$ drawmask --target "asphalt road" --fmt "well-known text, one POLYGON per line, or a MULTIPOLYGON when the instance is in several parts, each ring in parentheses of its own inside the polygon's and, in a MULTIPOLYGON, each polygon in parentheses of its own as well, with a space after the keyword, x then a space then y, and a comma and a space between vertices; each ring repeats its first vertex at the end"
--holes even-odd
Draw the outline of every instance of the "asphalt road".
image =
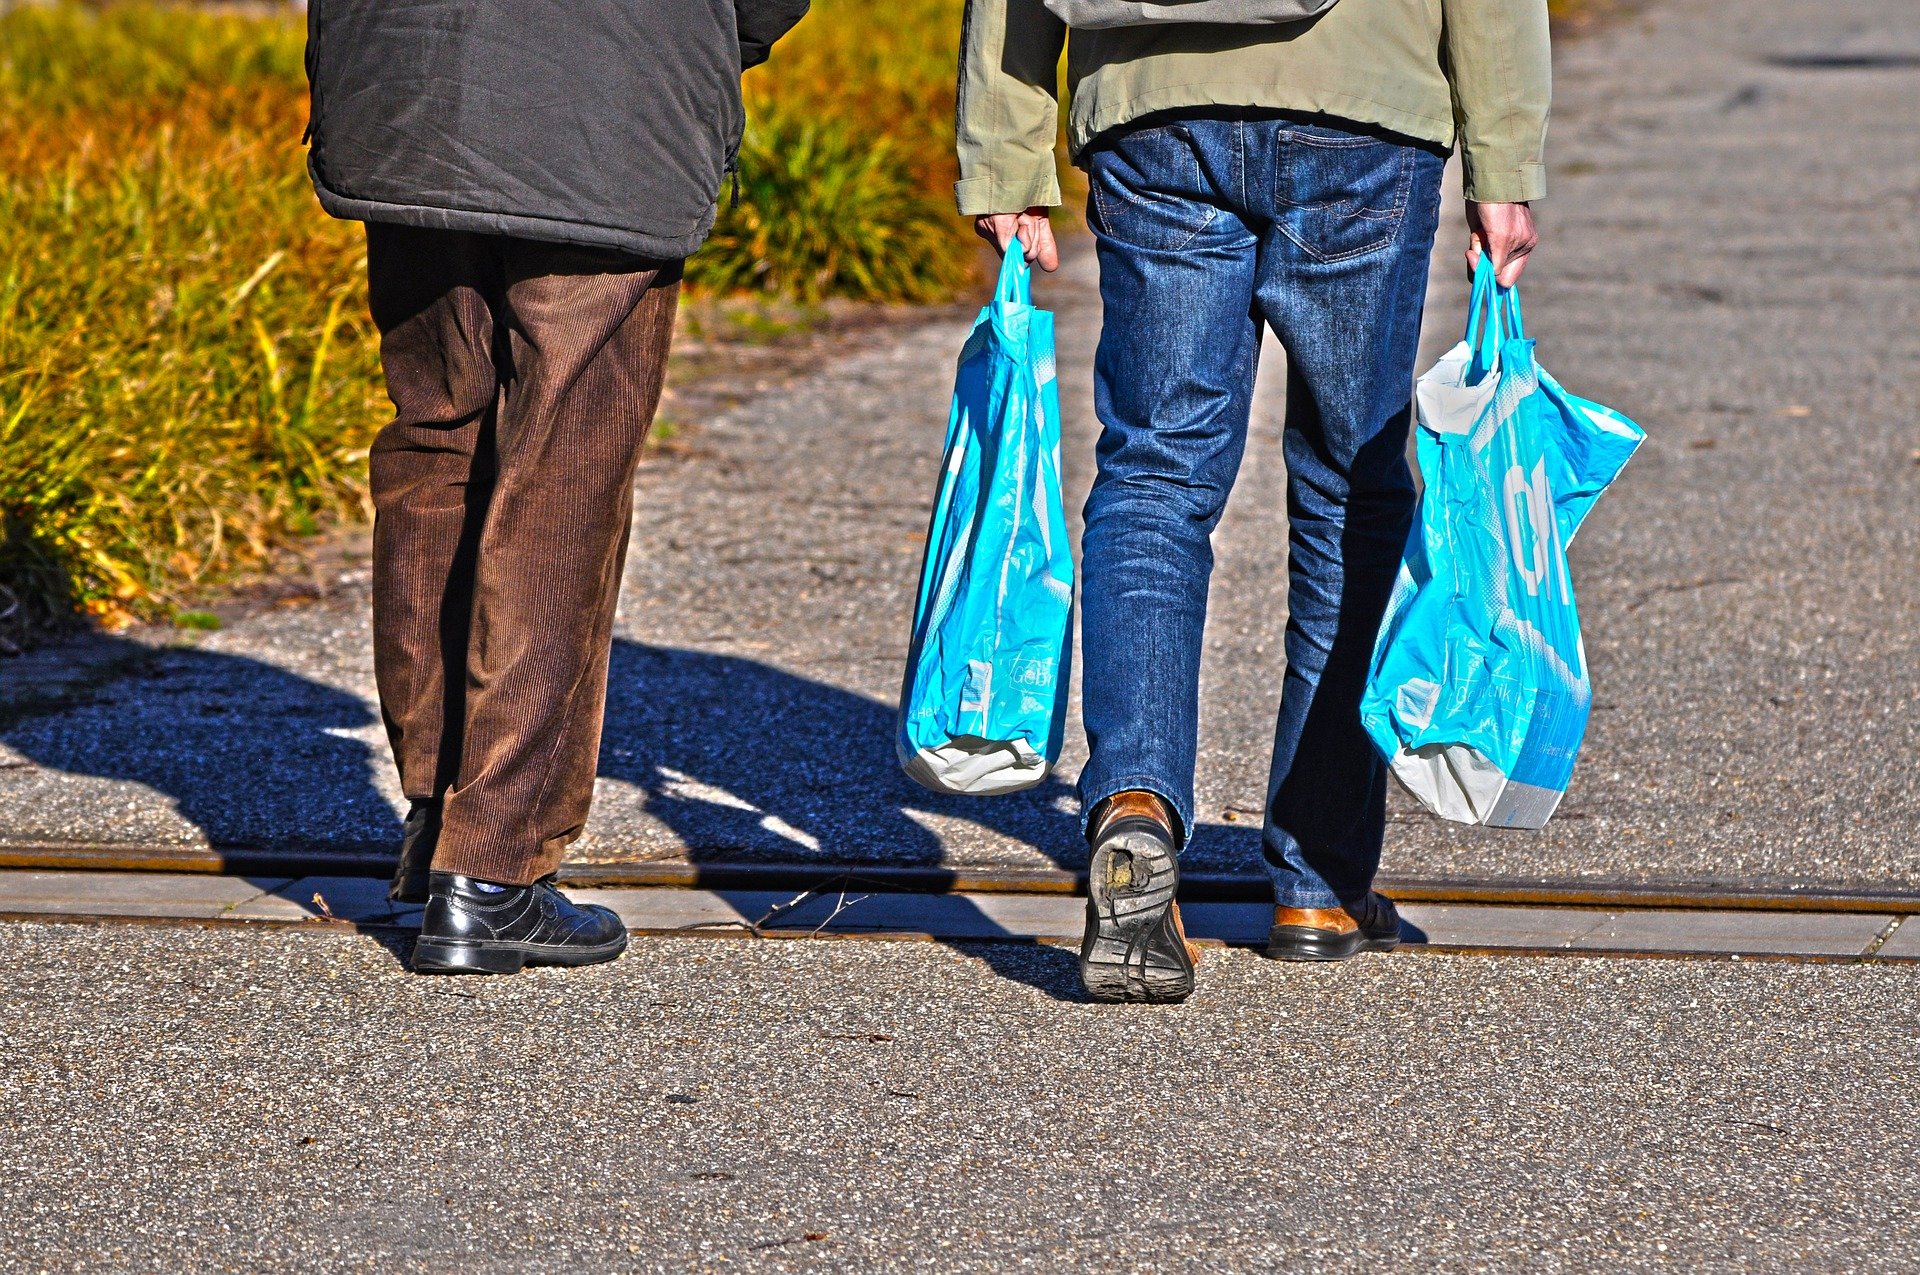
MULTIPOLYGON (((1386 871, 1432 877, 1920 887, 1920 665, 1913 646, 1920 610, 1920 165, 1911 125, 1920 87, 1920 17, 1909 0, 1663 0, 1560 53, 1545 245, 1527 276, 1528 311, 1545 362, 1568 386, 1639 418, 1652 437, 1583 533, 1573 556, 1597 690, 1588 748, 1567 803, 1544 835, 1455 830, 1396 800, 1386 871)), ((774 859, 1077 867, 1071 783, 1083 752, 1073 738, 1056 781, 1026 797, 957 803, 920 794, 892 762, 892 705, 960 326, 913 327, 699 426, 691 455, 645 469, 617 645, 599 804, 579 859, 774 859)), ((363 577, 349 570, 331 603, 264 614, 166 651, 141 634, 1 668, 16 706, 38 680, 78 673, 89 689, 53 711, 0 711, 0 840, 381 847, 397 836, 391 777, 371 697, 363 577)), ((1222 529, 1207 665, 1195 868, 1251 866, 1280 669, 1285 544, 1275 387, 1269 379, 1237 499, 1222 529)), ((1040 293, 1059 316, 1072 504, 1088 482, 1093 429, 1087 373, 1099 317, 1085 248, 1040 293)), ((1456 227, 1438 255, 1429 347, 1449 341, 1463 310, 1456 227)))
POLYGON ((8 1270, 1087 1269, 1236 1270, 1887 1270, 1909 1265, 1920 1239, 1920 1104, 1913 1103, 1920 972, 1782 964, 1406 956, 1303 969, 1209 951, 1195 998, 1179 1009, 1078 1004, 1069 953, 1055 948, 644 938, 616 965, 491 981, 414 979, 372 938, 169 928, 0 925, 0 1267, 8 1270))

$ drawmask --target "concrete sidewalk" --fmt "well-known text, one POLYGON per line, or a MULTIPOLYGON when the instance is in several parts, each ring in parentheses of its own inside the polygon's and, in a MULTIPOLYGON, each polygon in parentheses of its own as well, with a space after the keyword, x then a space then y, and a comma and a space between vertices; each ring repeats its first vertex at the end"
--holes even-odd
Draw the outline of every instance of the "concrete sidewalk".
MULTIPOLYGON (((1912 144, 1912 103, 1920 92, 1920 29, 1909 0, 1852 0, 1811 10, 1787 0, 1668 0, 1561 53, 1545 246, 1528 277, 1528 309, 1545 361, 1567 385, 1635 415, 1653 435, 1573 553, 1597 688, 1593 727, 1573 793, 1543 836, 1439 826, 1396 797, 1386 871, 1404 877, 1920 888, 1920 669, 1912 645, 1920 624, 1920 373, 1920 153, 1912 144)), ((576 860, 714 863, 757 859, 1032 868, 1081 866, 1070 785, 1083 755, 1076 731, 1056 782, 1019 799, 935 800, 900 776, 891 756, 892 705, 960 327, 946 321, 906 331, 699 427, 690 459, 653 462, 642 474, 596 814, 576 860)), ((0 667, 0 841, 384 853, 398 837, 395 796, 371 692, 363 578, 349 571, 335 602, 265 613, 203 638, 104 638, 0 667)), ((1285 549, 1273 360, 1239 491, 1221 533, 1207 660, 1195 870, 1252 871, 1280 664, 1285 549)), ((1088 484, 1093 432, 1088 370, 1099 317, 1085 246, 1040 294, 1059 314, 1071 505, 1088 484)), ((1458 231, 1450 220, 1428 324, 1436 348, 1461 324, 1458 231)))
POLYGON ((1904 1269, 1920 1244, 1920 1104, 1913 1103, 1920 974, 1910 967, 1430 956, 1357 960, 1337 967, 1280 966, 1232 949, 1207 952, 1196 997, 1178 1008, 1079 1004, 1070 952, 1050 946, 642 939, 615 965, 494 980, 415 979, 374 938, 212 928, 0 924, 7 1029, 0 1039, 0 1267, 10 1270, 555 1270, 1780 1271, 1904 1269))

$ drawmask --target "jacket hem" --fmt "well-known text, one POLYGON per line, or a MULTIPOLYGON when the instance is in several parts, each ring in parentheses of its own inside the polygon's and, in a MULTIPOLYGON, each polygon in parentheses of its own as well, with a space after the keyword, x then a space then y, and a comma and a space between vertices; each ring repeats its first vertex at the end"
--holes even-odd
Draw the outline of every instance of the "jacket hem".
POLYGON ((1270 83, 1224 84, 1214 83, 1159 86, 1118 100, 1098 100, 1098 90, 1082 80, 1082 91, 1089 89, 1087 108, 1074 110, 1068 130, 1073 162, 1082 163, 1089 148, 1103 135, 1138 118, 1167 109, 1199 109, 1211 106, 1310 112, 1383 128, 1410 138, 1449 148, 1457 141, 1454 120, 1309 84, 1291 84, 1283 93, 1270 83))
POLYGON ((712 218, 695 232, 677 235, 663 235, 535 216, 393 203, 349 197, 329 189, 315 175, 314 185, 319 202, 328 214, 339 219, 407 225, 413 227, 492 234, 616 251, 651 260, 672 261, 683 259, 702 246, 711 228, 712 218))
POLYGON ((1520 203, 1543 199, 1547 192, 1545 165, 1541 163, 1525 163, 1502 165, 1497 162, 1483 164, 1475 162, 1474 155, 1466 156, 1464 178, 1465 198, 1476 203, 1520 203))

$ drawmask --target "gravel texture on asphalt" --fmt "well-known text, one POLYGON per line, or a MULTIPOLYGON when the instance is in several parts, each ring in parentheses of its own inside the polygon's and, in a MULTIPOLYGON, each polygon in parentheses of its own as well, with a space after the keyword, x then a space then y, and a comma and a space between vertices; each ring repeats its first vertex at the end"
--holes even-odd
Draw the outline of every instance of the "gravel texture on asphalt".
POLYGON ((1920 1116, 1912 1042, 1920 1026, 1920 971, 1768 964, 1414 956, 1305 968, 1210 951, 1194 999, 1181 1008, 1078 1004, 1070 954, 1057 948, 643 938, 615 965, 489 981, 415 979, 373 938, 170 928, 0 925, 6 1031, 0 1038, 0 1267, 8 1270, 1113 1269, 1841 1270, 1897 1268, 1920 1246, 1920 1116))
MULTIPOLYGON (((1438 825, 1396 794, 1385 870, 1418 876, 1920 887, 1920 693, 1920 430, 1920 151, 1911 144, 1920 44, 1910 0, 1850 0, 1839 10, 1778 0, 1665 0, 1561 50, 1544 242, 1525 289, 1544 363, 1566 384, 1642 420, 1652 436, 1573 550, 1597 694, 1586 754, 1566 804, 1545 834, 1492 833, 1438 825)), ((1084 753, 1076 725, 1056 779, 1024 797, 965 802, 925 795, 899 774, 890 742, 902 654, 955 355, 965 327, 947 320, 904 330, 698 426, 684 454, 644 468, 616 653, 599 804, 576 859, 780 859, 1078 867, 1072 782, 1084 753)), ((396 839, 395 795, 371 691, 363 576, 349 569, 330 602, 257 616, 171 649, 155 637, 107 639, 0 671, 0 836, 10 840, 372 847, 396 839), (24 708, 34 678, 81 677, 62 707, 24 708)), ((1252 867, 1281 667, 1285 553, 1277 357, 1271 357, 1240 488, 1221 531, 1208 647, 1194 868, 1252 867)), ((1090 362, 1100 315, 1090 254, 1083 240, 1039 298, 1058 312, 1071 507, 1091 478, 1090 362)), ((1436 265, 1428 354, 1450 342, 1465 308, 1457 220, 1451 216, 1436 265)))

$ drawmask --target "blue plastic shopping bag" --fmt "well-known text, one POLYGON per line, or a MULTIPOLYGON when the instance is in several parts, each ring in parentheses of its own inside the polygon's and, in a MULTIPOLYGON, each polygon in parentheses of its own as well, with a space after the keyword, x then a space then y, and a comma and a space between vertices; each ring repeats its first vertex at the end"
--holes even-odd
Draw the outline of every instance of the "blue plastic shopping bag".
POLYGON ((1585 517, 1645 436, 1641 428, 1615 411, 1567 393, 1536 361, 1515 291, 1498 287, 1484 257, 1475 277, 1467 337, 1420 379, 1417 389, 1417 460, 1424 484, 1419 513, 1377 642, 1362 707, 1362 722, 1402 783, 1435 814, 1458 822, 1517 828, 1544 827, 1569 784, 1589 715, 1591 688, 1565 551, 1585 517))
POLYGON ((1073 570, 1060 479, 1060 417, 1055 377, 1053 315, 1030 304, 1030 269, 1017 248, 1006 254, 993 301, 984 308, 960 354, 941 475, 931 518, 902 696, 897 749, 906 772, 935 792, 982 794, 1012 792, 1040 783, 1059 754, 1065 718, 1073 604, 1073 570))

